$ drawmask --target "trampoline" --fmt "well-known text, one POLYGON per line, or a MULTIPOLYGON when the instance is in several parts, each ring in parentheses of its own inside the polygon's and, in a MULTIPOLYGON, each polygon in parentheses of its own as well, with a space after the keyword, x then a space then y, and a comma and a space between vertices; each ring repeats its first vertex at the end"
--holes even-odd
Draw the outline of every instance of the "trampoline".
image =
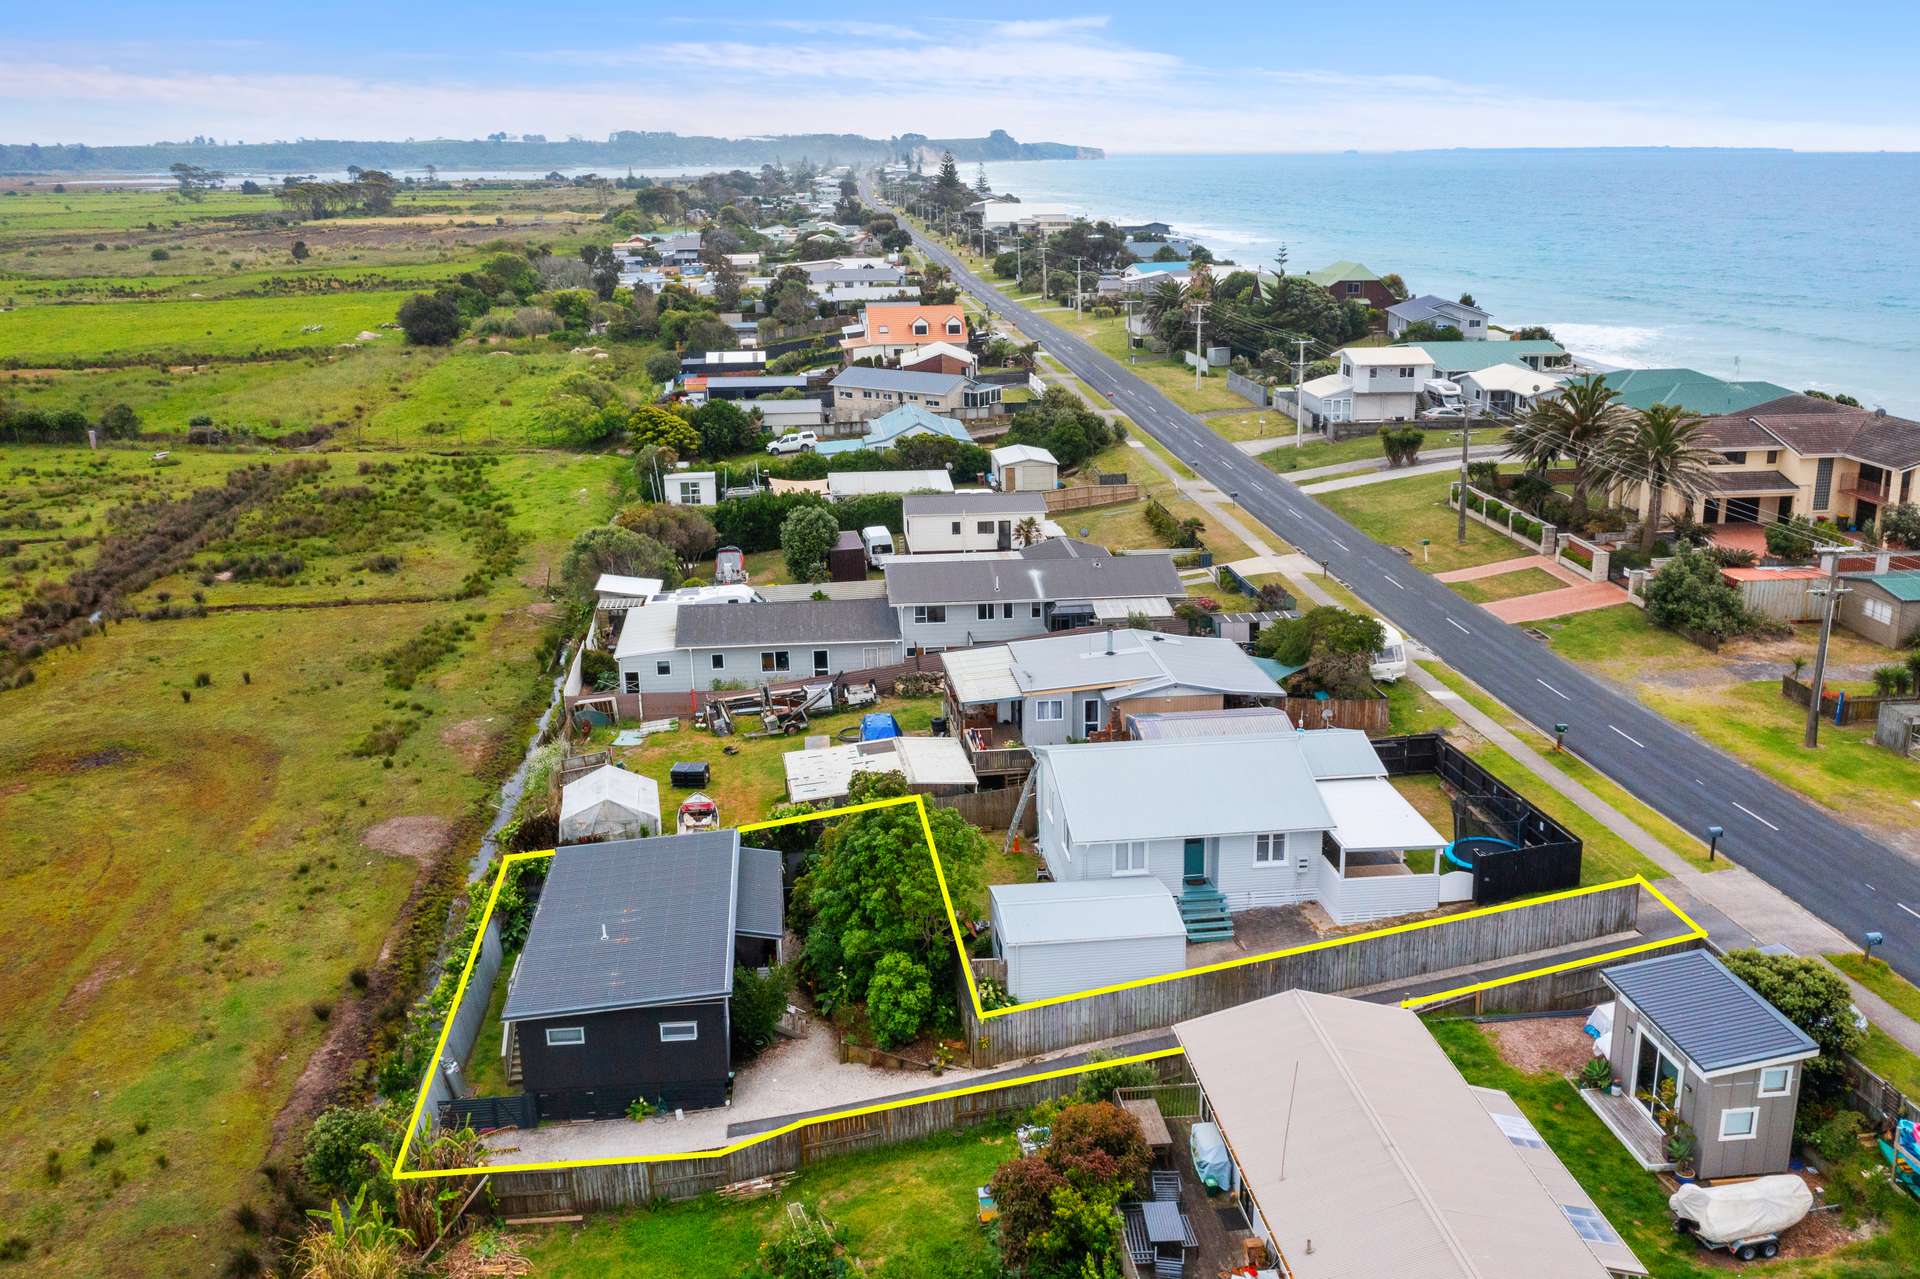
POLYGON ((1522 846, 1509 840, 1488 836, 1472 836, 1455 840, 1442 848, 1441 853, 1446 860, 1462 870, 1473 871, 1473 858, 1480 852, 1487 852, 1518 849, 1522 846))

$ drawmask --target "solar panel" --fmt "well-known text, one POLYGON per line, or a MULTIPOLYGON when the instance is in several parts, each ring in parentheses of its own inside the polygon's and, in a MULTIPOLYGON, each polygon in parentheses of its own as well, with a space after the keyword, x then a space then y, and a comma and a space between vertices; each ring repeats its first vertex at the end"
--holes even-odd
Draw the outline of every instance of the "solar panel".
POLYGON ((1589 1206, 1561 1204, 1561 1209, 1582 1239, 1599 1244, 1619 1244, 1622 1240, 1598 1210, 1589 1206))
POLYGON ((1545 1148, 1544 1142, 1528 1120, 1522 1115, 1496 1113, 1491 1116, 1514 1146, 1528 1148, 1545 1148))

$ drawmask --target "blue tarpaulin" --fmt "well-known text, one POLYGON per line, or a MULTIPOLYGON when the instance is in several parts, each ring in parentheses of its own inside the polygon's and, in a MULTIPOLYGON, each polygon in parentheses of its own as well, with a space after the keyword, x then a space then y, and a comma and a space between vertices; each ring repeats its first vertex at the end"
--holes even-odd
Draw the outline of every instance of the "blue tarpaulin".
POLYGON ((862 717, 862 741, 884 740, 901 736, 901 731, 893 713, 870 713, 862 717))

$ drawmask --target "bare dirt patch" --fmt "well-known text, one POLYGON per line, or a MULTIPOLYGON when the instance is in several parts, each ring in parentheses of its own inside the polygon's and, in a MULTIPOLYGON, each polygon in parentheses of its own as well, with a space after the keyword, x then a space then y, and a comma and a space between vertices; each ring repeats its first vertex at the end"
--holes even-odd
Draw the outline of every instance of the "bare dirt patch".
POLYGON ((84 979, 75 985, 62 1002, 62 1012, 71 1013, 85 1006, 110 982, 127 975, 130 970, 124 963, 116 960, 106 960, 95 966, 84 979))
POLYGON ((480 767, 493 750, 494 736, 492 727, 496 722, 496 717, 488 716, 459 721, 439 733, 440 741, 455 752, 470 771, 480 767))
POLYGON ((376 851, 428 862, 445 847, 451 837, 455 825, 450 819, 426 815, 392 817, 370 828, 363 837, 363 844, 376 851))
POLYGON ((1502 1059, 1515 1068, 1527 1073, 1551 1072, 1562 1075, 1576 1074, 1592 1056, 1592 1040, 1584 1033, 1582 1020, 1574 1018, 1529 1018, 1521 1020, 1487 1023, 1484 1028, 1493 1040, 1502 1059))

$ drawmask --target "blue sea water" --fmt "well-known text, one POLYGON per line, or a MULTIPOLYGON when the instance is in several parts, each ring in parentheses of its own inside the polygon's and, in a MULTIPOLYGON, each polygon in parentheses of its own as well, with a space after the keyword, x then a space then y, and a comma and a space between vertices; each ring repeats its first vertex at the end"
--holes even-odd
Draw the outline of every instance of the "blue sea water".
POLYGON ((986 166, 992 186, 1027 199, 1057 201, 1114 222, 1165 221, 1205 242, 1218 256, 1267 265, 1284 242, 1292 271, 1305 272, 1345 258, 1403 276, 1411 290, 1453 297, 1469 291, 1500 325, 1545 323, 1576 353, 1606 364, 1634 367, 1687 366, 1713 374, 1847 393, 1896 413, 1920 414, 1920 155, 1688 150, 1578 150, 1203 156, 1113 156, 1105 160, 1003 162, 986 166))

